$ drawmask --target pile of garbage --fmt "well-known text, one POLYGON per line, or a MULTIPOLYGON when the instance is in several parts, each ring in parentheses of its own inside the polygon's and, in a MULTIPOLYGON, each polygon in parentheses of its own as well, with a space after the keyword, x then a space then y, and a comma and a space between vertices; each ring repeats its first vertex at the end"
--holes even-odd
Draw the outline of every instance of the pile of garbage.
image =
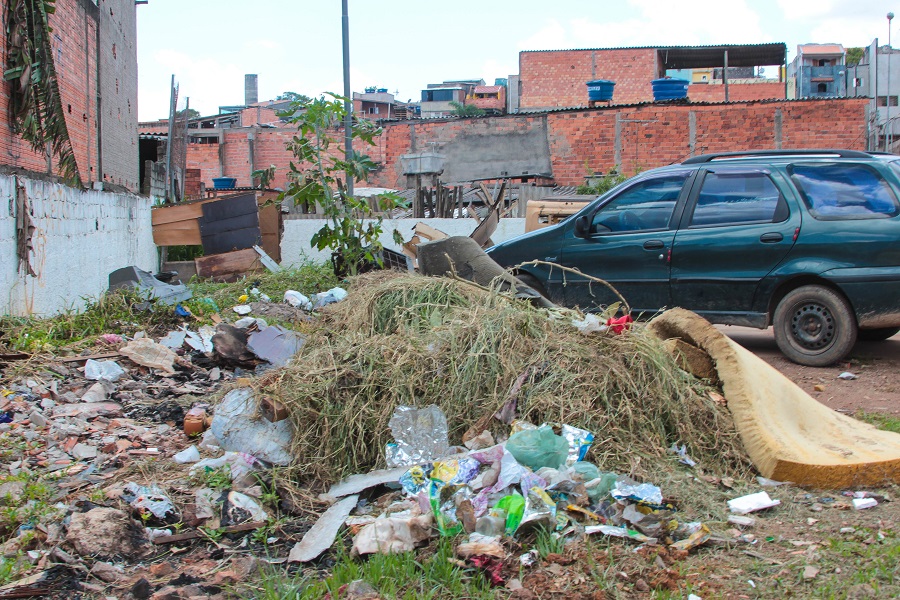
POLYGON ((336 304, 306 331, 306 341, 290 364, 276 373, 266 373, 254 384, 259 396, 283 405, 295 430, 291 448, 294 479, 301 483, 329 482, 384 465, 381 449, 388 441, 388 423, 397 407, 435 403, 447 417, 450 438, 459 441, 470 427, 503 435, 512 421, 574 423, 616 441, 593 447, 592 458, 600 465, 627 470, 636 451, 647 458, 640 468, 652 469, 654 461, 668 461, 667 450, 673 443, 686 446, 691 455, 722 473, 745 472, 749 466, 728 411, 716 397, 711 386, 679 368, 660 340, 641 329, 586 327, 607 321, 604 314, 591 320, 573 311, 541 309, 460 280, 381 272, 358 277, 349 289, 352 300, 336 304))
MULTIPOLYGON (((683 520, 674 501, 665 498, 659 487, 612 472, 604 472, 585 458, 595 440, 591 432, 568 425, 543 424, 538 426, 522 421, 513 421, 508 439, 498 444, 487 429, 467 440, 464 448, 450 448, 446 418, 435 404, 421 408, 398 407, 389 423, 394 440, 384 448, 389 469, 352 477, 336 485, 320 498, 334 503, 292 551, 289 560, 302 563, 313 560, 330 547, 342 525, 354 532, 352 548, 354 555, 407 552, 428 541, 433 535, 448 536, 467 535, 456 547, 456 555, 483 569, 494 584, 504 583, 499 570, 515 545, 508 541, 534 535, 540 531, 566 541, 596 534, 617 537, 648 545, 667 545, 671 551, 686 552, 711 540, 712 530, 702 522, 683 520), (373 501, 362 499, 364 493, 371 497, 381 485, 396 489, 373 501)), ((527 567, 536 561, 536 551, 521 554, 520 562, 527 567)))

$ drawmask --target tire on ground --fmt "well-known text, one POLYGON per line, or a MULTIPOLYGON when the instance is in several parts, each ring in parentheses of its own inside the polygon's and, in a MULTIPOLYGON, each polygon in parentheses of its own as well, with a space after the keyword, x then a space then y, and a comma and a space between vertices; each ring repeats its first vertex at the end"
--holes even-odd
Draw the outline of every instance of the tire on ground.
POLYGON ((857 338, 857 328, 855 316, 848 302, 838 293, 826 287, 817 285, 807 285, 792 290, 780 301, 775 311, 773 321, 776 344, 784 355, 793 362, 808 366, 828 366, 843 358, 852 350, 857 338))

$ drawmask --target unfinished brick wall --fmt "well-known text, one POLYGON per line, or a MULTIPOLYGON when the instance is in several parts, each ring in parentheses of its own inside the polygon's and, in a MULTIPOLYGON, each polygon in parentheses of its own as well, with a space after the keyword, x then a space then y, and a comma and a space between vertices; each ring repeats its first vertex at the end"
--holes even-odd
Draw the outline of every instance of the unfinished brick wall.
POLYGON ((463 128, 490 123, 499 128, 525 127, 533 120, 546 118, 552 173, 558 185, 579 185, 589 172, 606 172, 619 162, 624 171, 630 173, 680 161, 694 154, 739 150, 786 148, 843 148, 865 150, 866 98, 799 101, 733 103, 714 105, 647 105, 636 107, 590 109, 534 115, 512 115, 474 121, 469 125, 460 120, 389 124, 385 128, 381 158, 384 164, 374 181, 385 187, 403 187, 405 183, 399 162, 400 155, 413 151, 412 139, 419 151, 429 148, 428 142, 451 143, 463 128))
MULTIPOLYGON (((621 49, 530 51, 520 52, 519 58, 521 87, 520 109, 588 106, 587 81, 597 79, 615 81, 613 104, 633 104, 653 101, 652 80, 662 77, 656 49, 638 48, 621 49)), ((729 86, 729 100, 735 102, 785 98, 784 83, 733 84, 729 86)), ((696 102, 725 102, 723 85, 695 84, 689 86, 689 98, 696 102)))
MULTIPOLYGON (((103 170, 107 180, 134 190, 138 189, 137 110, 137 84, 135 4, 130 0, 100 0, 99 8, 90 0, 57 0, 55 13, 50 15, 53 55, 59 86, 62 105, 80 176, 85 184, 100 180, 98 145, 103 147, 103 170), (102 141, 98 135, 97 94, 103 94, 102 141), (98 26, 101 34, 101 79, 98 91, 97 38, 98 26)), ((43 173, 57 173, 57 161, 37 153, 14 132, 9 119, 10 83, 0 80, 0 164, 43 173)), ((6 65, 7 40, 5 27, 0 27, 0 60, 6 65)), ((8 2, 1 2, 0 9, 5 17, 8 2)))
POLYGON ((139 166, 137 105, 138 75, 136 47, 137 39, 136 7, 133 0, 99 0, 100 18, 100 89, 101 137, 103 180, 123 186, 130 190, 139 190, 139 166))
POLYGON ((260 106, 244 108, 241 112, 241 126, 246 127, 263 124, 271 124, 278 123, 280 120, 274 109, 260 106))
POLYGON ((652 100, 651 81, 658 77, 657 53, 656 49, 618 49, 614 50, 583 50, 531 51, 519 52, 519 72, 521 85, 520 108, 542 108, 584 106, 588 104, 587 81, 600 79, 616 81, 613 100, 617 104, 637 103, 652 100))
MULTIPOLYGON (((553 175, 558 185, 579 185, 589 172, 606 172, 618 163, 627 173, 681 161, 693 154, 737 150, 787 148, 834 148, 865 149, 866 98, 692 105, 649 104, 641 106, 600 108, 541 114, 523 114, 472 120, 454 119, 388 123, 374 147, 356 146, 381 165, 366 185, 403 189, 406 183, 400 162, 401 155, 451 145, 457 138, 492 134, 505 135, 531 129, 537 122, 546 120, 547 139, 553 175)), ((190 144, 188 156, 188 168, 201 168, 202 180, 211 188, 212 178, 220 176, 220 151, 225 159, 224 175, 237 178, 239 186, 251 186, 250 172, 275 164, 277 169, 273 187, 284 187, 291 156, 284 147, 294 134, 292 129, 243 128, 224 131, 225 146, 221 149, 217 144, 190 144), (253 166, 250 161, 250 143, 253 147, 253 166)), ((511 146, 508 150, 513 159, 522 149, 511 146)))
MULTIPOLYGON (((778 82, 767 82, 763 83, 743 84, 729 84, 729 102, 740 102, 758 100, 785 99, 785 84, 778 82)), ((725 86, 720 84, 691 84, 688 89, 688 97, 695 102, 725 102, 725 86)))

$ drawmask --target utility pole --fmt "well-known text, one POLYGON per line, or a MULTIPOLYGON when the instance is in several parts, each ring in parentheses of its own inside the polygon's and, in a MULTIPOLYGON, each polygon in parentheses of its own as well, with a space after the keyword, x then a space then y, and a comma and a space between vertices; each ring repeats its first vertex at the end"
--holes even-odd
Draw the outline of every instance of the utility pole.
MULTIPOLYGON (((342 0, 342 27, 343 49, 343 76, 345 103, 345 157, 348 161, 351 158, 353 149, 352 144, 352 134, 353 102, 351 97, 349 57, 349 31, 348 0, 342 0)), ((345 174, 347 194, 351 196, 354 194, 354 182, 353 177, 349 171, 345 174)))
POLYGON ((891 120, 891 56, 892 52, 891 41, 891 23, 894 16, 893 12, 887 12, 888 28, 888 54, 887 67, 888 71, 887 76, 887 106, 886 125, 887 129, 885 135, 885 151, 891 152, 892 146, 892 130, 893 128, 891 120))
POLYGON ((174 125, 176 101, 175 80, 174 73, 171 78, 170 97, 170 105, 166 151, 166 203, 174 202, 171 167, 172 169, 172 148, 174 125))

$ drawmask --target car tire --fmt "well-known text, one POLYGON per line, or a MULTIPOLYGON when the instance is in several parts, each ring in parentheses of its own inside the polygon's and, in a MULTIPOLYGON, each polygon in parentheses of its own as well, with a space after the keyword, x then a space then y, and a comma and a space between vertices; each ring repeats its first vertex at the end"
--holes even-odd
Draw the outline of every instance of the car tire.
POLYGON ((875 342, 880 341, 884 341, 900 332, 900 327, 885 327, 887 328, 867 329, 861 329, 858 333, 858 340, 875 342))
POLYGON ((845 357, 852 350, 857 338, 857 325, 852 309, 843 297, 831 289, 816 285, 808 285, 791 290, 777 305, 773 320, 775 339, 779 348, 788 359, 801 365, 821 367, 830 365, 845 357))
POLYGON ((537 278, 530 274, 526 273, 520 273, 515 275, 517 279, 529 287, 533 289, 545 298, 549 299, 546 290, 537 278))

